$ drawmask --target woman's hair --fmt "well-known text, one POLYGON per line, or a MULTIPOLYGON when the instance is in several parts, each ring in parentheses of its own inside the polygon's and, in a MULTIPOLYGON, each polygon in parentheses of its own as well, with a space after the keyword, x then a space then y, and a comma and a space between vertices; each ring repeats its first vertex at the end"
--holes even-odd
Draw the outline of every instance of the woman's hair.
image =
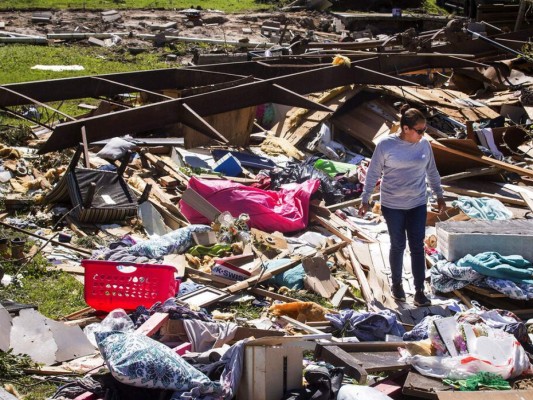
POLYGON ((425 117, 421 111, 415 108, 411 108, 405 103, 400 109, 401 114, 400 127, 407 126, 412 129, 417 123, 422 121, 426 121, 425 117))

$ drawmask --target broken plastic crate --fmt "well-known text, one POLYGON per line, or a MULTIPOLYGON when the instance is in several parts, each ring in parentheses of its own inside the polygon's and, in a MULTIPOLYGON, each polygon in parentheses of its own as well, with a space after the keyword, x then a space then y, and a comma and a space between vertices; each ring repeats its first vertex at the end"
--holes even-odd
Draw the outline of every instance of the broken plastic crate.
POLYGON ((89 260, 82 260, 81 266, 85 268, 85 300, 87 304, 97 310, 106 311, 111 311, 117 308, 122 308, 126 310, 133 310, 140 306, 150 307, 155 303, 175 296, 179 288, 180 281, 174 277, 175 267, 157 264, 142 264, 89 260))
POLYGON ((222 173, 227 176, 235 177, 241 174, 243 170, 239 161, 239 160, 229 153, 228 153, 217 161, 214 166, 213 171, 222 173))

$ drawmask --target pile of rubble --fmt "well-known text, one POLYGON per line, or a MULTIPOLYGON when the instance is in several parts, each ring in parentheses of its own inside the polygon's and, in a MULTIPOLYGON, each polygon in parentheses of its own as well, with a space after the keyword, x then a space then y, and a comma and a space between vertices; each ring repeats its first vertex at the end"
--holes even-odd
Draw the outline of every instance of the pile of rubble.
MULTIPOLYGON (((533 295, 531 239, 533 202, 531 58, 521 50, 533 31, 492 34, 489 26, 459 20, 440 29, 418 33, 414 29, 387 37, 332 41, 289 37, 282 25, 265 24, 263 35, 277 35, 275 48, 247 52, 245 61, 202 64, 168 69, 2 85, 1 109, 37 124, 14 140, 14 132, 5 133, 0 176, 5 207, 0 225, 40 241, 38 250, 56 267, 77 275, 84 284, 87 307, 66 317, 64 322, 50 320, 31 307, 18 307, 3 300, 0 309, 0 350, 24 354, 45 365, 28 373, 72 376, 53 398, 296 399, 478 398, 465 391, 493 389, 482 396, 491 398, 529 398, 533 348, 528 331, 533 295), (439 214, 430 198, 426 226, 427 293, 431 293, 431 306, 414 307, 409 256, 405 263, 406 302, 391 297, 387 228, 380 211, 378 186, 371 211, 362 216, 357 213, 373 149, 382 138, 398 132, 401 105, 418 108, 428 121, 425 137, 431 145, 446 197, 447 211, 439 214), (75 100, 88 113, 73 117, 50 105, 75 100), (227 309, 244 303, 259 310, 259 317, 249 317, 227 309), (40 218, 54 223, 49 233, 38 230, 40 218), (97 244, 90 248, 71 243, 75 236, 97 244), (20 215, 28 207, 39 208, 40 214, 20 215), (97 107, 83 103, 86 98, 99 99, 97 107)), ((0 253, 21 260, 28 255, 23 241, 0 241, 0 253)))

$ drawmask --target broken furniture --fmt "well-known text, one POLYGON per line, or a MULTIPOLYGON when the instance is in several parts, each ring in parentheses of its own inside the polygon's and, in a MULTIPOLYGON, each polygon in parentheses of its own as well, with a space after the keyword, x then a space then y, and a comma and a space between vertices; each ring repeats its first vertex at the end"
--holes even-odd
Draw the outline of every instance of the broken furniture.
POLYGON ((374 342, 342 343, 320 342, 316 345, 315 354, 317 359, 325 361, 334 365, 344 367, 346 375, 356 380, 361 384, 366 383, 368 373, 377 373, 385 371, 395 371, 409 369, 410 365, 398 361, 399 357, 398 348, 406 346, 404 342, 374 342))
MULTIPOLYGON (((106 171, 87 168, 81 168, 76 166, 83 150, 80 146, 74 155, 68 168, 61 180, 45 199, 45 203, 71 203, 72 207, 71 216, 80 222, 97 223, 104 223, 118 221, 123 221, 128 218, 137 216, 138 200, 124 180, 122 174, 127 164, 125 159, 117 171, 106 171)), ((143 195, 141 199, 147 197, 143 195)))

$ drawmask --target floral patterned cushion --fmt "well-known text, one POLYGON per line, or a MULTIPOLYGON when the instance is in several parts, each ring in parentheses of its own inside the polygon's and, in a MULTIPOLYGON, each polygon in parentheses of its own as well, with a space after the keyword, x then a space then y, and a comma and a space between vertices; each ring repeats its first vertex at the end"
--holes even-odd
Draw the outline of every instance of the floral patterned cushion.
POLYGON ((143 335, 132 332, 127 333, 116 331, 95 333, 96 340, 101 353, 112 375, 120 382, 137 387, 173 390, 188 390, 199 386, 202 392, 216 392, 218 388, 218 383, 211 382, 209 378, 189 364, 169 348, 162 344, 143 335))

